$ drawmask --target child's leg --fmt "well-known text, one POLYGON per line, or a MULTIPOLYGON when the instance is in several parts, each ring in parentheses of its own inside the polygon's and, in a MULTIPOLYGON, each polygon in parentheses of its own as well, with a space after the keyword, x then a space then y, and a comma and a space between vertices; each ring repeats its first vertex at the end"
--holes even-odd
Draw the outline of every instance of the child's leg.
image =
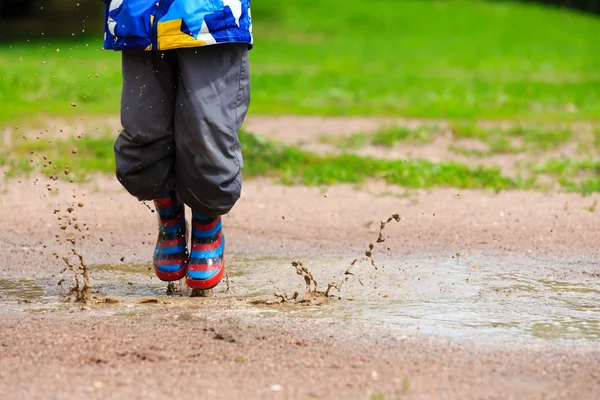
POLYGON ((180 71, 175 112, 175 138, 177 150, 175 164, 177 190, 182 200, 195 212, 207 217, 216 217, 228 213, 240 196, 241 190, 241 169, 243 164, 238 132, 246 115, 249 106, 250 96, 248 53, 247 45, 229 44, 222 44, 198 48, 177 50, 180 71))
POLYGON ((230 211, 240 196, 241 190, 241 169, 243 164, 238 132, 246 115, 250 101, 248 53, 247 45, 226 44, 177 51, 180 73, 175 113, 175 133, 177 153, 175 162, 177 190, 181 198, 193 210, 192 229, 192 244, 187 270, 187 283, 191 288, 208 289, 218 284, 223 274, 225 262, 224 257, 225 240, 222 229, 220 216, 230 211))
POLYGON ((159 222, 159 233, 153 260, 156 274, 162 280, 169 281, 181 279, 185 276, 187 260, 187 241, 185 215, 185 208, 174 191, 175 183, 174 169, 175 149, 174 126, 174 112, 178 71, 176 52, 165 52, 123 51, 123 85, 121 117, 123 128, 115 144, 115 154, 118 179, 129 192, 141 200, 154 200, 159 222))
POLYGON ((140 200, 153 200, 164 195, 175 187, 174 165, 175 151, 174 124, 174 114, 177 80, 177 60, 175 52, 149 52, 132 50, 123 52, 122 59, 123 87, 121 109, 121 120, 123 128, 114 146, 118 179, 129 192, 140 200))

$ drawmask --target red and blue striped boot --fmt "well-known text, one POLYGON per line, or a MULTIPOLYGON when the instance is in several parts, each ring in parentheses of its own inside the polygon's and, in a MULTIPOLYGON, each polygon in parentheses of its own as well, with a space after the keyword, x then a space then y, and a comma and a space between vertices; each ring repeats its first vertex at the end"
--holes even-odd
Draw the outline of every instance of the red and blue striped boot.
POLYGON ((173 281, 181 279, 185 276, 187 258, 188 254, 187 247, 187 236, 184 204, 178 197, 175 192, 171 192, 157 200, 153 200, 158 214, 159 224, 159 234, 153 258, 154 269, 158 278, 163 281, 173 281))
POLYGON ((208 290, 216 286, 222 279, 225 267, 224 254, 225 244, 225 240, 222 229, 221 217, 211 218, 206 218, 195 213, 192 213, 192 245, 187 267, 187 284, 189 288, 208 290))

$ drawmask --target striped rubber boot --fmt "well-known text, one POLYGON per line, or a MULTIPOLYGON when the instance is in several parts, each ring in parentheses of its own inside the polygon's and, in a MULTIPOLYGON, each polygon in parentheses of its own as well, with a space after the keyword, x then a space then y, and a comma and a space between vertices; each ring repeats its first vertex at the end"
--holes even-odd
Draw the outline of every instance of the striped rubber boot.
POLYGON ((222 230, 222 226, 221 217, 213 218, 205 218, 193 212, 192 225, 192 245, 187 266, 187 284, 189 288, 207 290, 216 286, 222 278, 225 267, 224 255, 225 239, 222 230))
POLYGON ((155 206, 158 214, 159 224, 159 234, 153 258, 155 272, 158 278, 163 281, 172 281, 182 279, 185 274, 185 269, 188 254, 187 247, 187 242, 185 212, 185 206, 173 191, 168 194, 154 201, 155 206))

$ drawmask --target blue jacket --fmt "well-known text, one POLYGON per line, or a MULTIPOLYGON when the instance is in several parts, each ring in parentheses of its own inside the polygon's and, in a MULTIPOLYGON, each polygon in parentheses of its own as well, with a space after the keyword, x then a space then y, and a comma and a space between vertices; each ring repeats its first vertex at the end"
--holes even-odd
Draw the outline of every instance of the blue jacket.
POLYGON ((156 50, 165 50, 223 43, 247 43, 251 45, 253 41, 250 6, 250 0, 103 0, 105 4, 105 33, 104 48, 115 50, 133 49, 156 50))

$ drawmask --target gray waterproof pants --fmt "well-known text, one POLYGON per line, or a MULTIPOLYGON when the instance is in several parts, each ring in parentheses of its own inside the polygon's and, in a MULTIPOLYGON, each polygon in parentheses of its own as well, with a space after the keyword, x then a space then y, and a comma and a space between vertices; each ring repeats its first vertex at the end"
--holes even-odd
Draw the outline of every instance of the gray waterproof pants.
POLYGON ((117 178, 129 193, 141 200, 151 200, 162 196, 171 190, 176 190, 182 201, 195 212, 207 217, 214 217, 229 212, 241 195, 241 171, 243 164, 240 143, 237 135, 248 110, 250 97, 248 46, 241 44, 222 44, 196 48, 172 50, 163 52, 129 50, 122 53, 123 86, 121 110, 122 130, 114 146, 117 178))

